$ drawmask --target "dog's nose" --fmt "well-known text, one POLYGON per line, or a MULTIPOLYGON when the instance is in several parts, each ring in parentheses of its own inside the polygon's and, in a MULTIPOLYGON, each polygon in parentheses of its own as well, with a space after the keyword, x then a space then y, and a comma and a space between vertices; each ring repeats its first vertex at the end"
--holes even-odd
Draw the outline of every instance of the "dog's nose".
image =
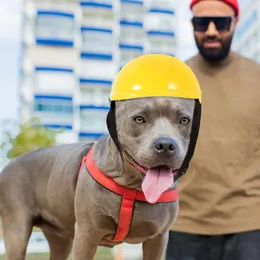
POLYGON ((170 138, 161 137, 161 138, 156 139, 154 142, 154 148, 156 152, 161 154, 168 155, 172 155, 174 152, 176 148, 176 144, 174 140, 170 138))

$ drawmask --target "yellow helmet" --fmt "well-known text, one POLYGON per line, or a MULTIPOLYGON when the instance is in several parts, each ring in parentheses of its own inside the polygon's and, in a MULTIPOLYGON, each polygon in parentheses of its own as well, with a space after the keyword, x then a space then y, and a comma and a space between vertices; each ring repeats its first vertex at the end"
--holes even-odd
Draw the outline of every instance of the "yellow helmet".
POLYGON ((191 69, 183 62, 178 59, 168 55, 162 54, 146 54, 148 55, 143 55, 136 58, 127 63, 118 74, 114 82, 111 90, 110 99, 111 101, 132 99, 137 98, 161 96, 175 97, 197 99, 201 102, 202 93, 197 79, 191 69))

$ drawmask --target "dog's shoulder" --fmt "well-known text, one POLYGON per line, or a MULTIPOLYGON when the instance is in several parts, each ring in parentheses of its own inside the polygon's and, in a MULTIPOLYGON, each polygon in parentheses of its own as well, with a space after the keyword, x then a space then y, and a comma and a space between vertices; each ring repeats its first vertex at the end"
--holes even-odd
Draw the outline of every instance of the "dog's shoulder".
POLYGON ((41 172, 39 171, 49 172, 53 169, 57 167, 68 167, 68 165, 76 166, 74 165, 80 164, 81 160, 85 156, 92 146, 94 142, 77 142, 79 143, 63 144, 41 148, 25 153, 11 160, 9 164, 4 168, 1 175, 7 173, 19 171, 21 175, 21 173, 25 171, 27 172, 41 172))

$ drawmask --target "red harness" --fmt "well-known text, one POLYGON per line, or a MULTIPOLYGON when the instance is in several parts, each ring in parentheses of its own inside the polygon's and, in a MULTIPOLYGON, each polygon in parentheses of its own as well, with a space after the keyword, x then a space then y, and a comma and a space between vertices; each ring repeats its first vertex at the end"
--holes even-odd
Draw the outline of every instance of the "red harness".
MULTIPOLYGON (((147 202, 143 193, 139 191, 122 186, 117 183, 111 178, 106 175, 98 169, 92 157, 93 147, 82 160, 81 169, 86 163, 86 167, 91 176, 101 185, 111 191, 121 196, 122 196, 122 200, 120 210, 119 220, 118 224, 117 231, 114 237, 111 241, 120 242, 124 240, 128 233, 130 228, 133 212, 134 205, 135 201, 147 202)), ((172 191, 167 191, 163 193, 156 203, 162 203, 173 202, 178 200, 178 190, 170 190, 172 191)))

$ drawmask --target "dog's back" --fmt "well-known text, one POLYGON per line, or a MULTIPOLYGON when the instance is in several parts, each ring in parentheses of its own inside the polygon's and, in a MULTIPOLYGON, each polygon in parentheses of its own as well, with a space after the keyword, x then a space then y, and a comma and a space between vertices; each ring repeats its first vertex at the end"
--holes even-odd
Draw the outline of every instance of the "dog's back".
POLYGON ((66 200, 72 203, 77 180, 77 175, 81 162, 82 157, 86 154, 92 144, 90 143, 75 143, 43 148, 24 154, 14 159, 5 167, 0 175, 0 215, 8 214, 17 207, 20 207, 21 205, 29 211, 33 212, 34 217, 42 215, 41 208, 46 208, 51 210, 56 209, 54 205, 60 195, 62 201, 66 200))

